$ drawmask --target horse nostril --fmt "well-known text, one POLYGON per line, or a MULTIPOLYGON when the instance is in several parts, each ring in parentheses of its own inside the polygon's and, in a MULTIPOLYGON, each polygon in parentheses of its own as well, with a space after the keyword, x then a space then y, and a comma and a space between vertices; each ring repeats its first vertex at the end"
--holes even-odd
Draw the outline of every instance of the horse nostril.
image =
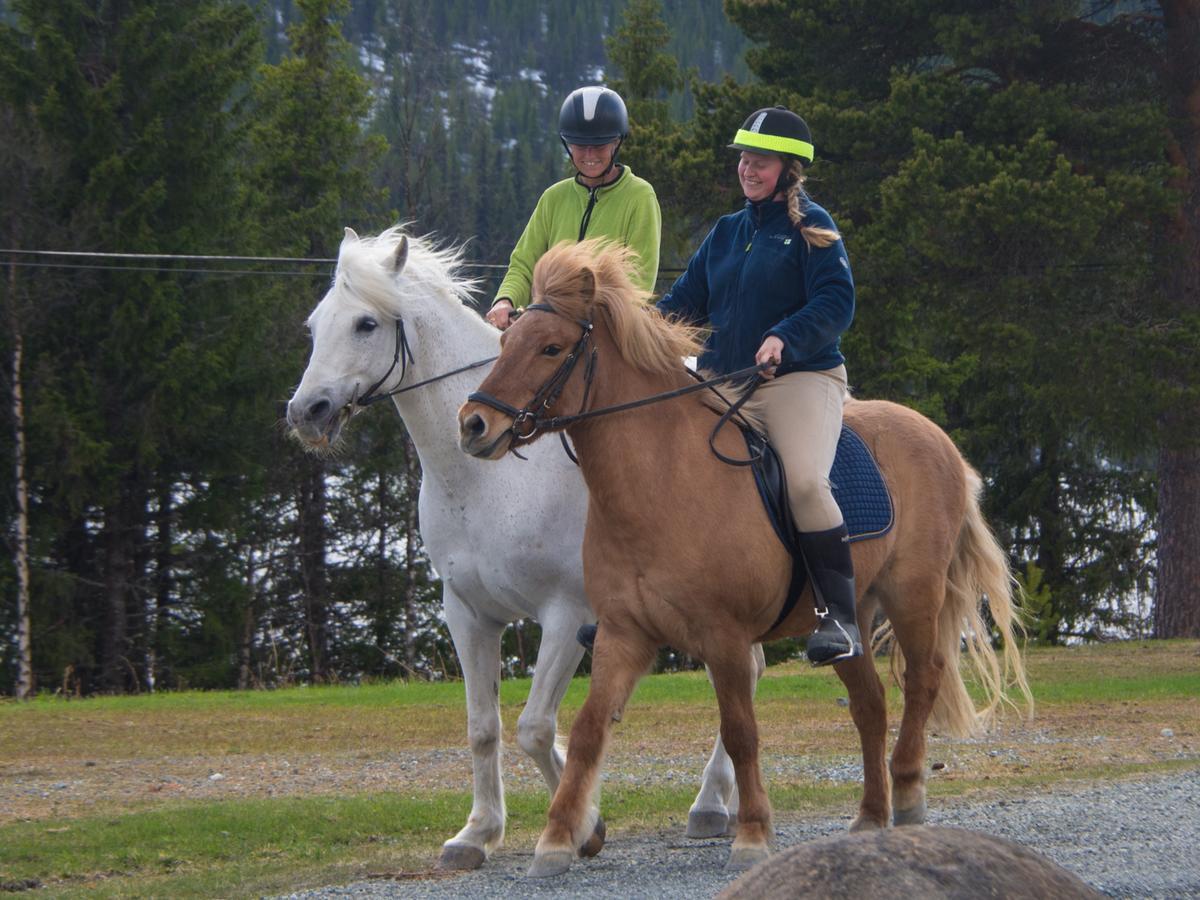
POLYGON ((321 399, 312 404, 307 411, 309 421, 318 421, 324 418, 328 413, 331 407, 330 401, 326 399, 321 399))
POLYGON ((471 415, 466 421, 464 425, 464 430, 468 432, 472 437, 482 437, 486 430, 486 424, 480 415, 476 413, 471 415))

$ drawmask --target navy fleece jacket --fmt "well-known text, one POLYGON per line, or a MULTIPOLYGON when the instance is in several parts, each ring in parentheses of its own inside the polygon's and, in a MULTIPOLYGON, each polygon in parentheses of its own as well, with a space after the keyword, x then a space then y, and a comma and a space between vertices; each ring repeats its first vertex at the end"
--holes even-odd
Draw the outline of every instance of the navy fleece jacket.
MULTIPOLYGON (((755 204, 748 202, 743 210, 720 218, 667 294, 657 304, 658 309, 693 324, 710 326, 712 330, 698 364, 721 375, 754 365, 754 355, 767 335, 777 335, 783 342, 782 362, 776 373, 833 369, 845 362, 839 348, 840 336, 852 322, 855 304, 854 284, 844 246, 840 239, 824 249, 810 246, 791 222, 784 201, 755 204)), ((836 229, 830 215, 810 200, 804 208, 804 225, 836 229)))

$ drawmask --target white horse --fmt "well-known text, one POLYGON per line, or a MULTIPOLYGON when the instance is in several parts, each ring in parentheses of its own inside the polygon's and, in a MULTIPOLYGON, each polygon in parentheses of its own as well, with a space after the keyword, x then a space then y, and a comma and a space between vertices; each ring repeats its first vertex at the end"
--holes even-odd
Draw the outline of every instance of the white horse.
MULTIPOLYGON (((464 304, 472 292, 471 281, 458 276, 459 251, 436 249, 396 228, 362 240, 347 227, 333 284, 308 319, 313 348, 309 364, 288 406, 287 419, 295 435, 315 450, 330 448, 364 400, 391 397, 417 449, 423 473, 418 506, 421 535, 442 584, 445 617, 464 673, 474 786, 472 810, 465 826, 443 846, 439 867, 476 868, 502 843, 506 817, 500 766, 501 721, 498 700, 501 634, 509 623, 531 616, 542 625, 542 637, 528 701, 518 721, 517 743, 537 764, 553 796, 565 763, 557 739, 557 711, 584 652, 575 637, 580 626, 595 621, 584 594, 581 553, 588 498, 582 476, 556 441, 531 445, 527 462, 509 456, 499 463, 480 461, 459 452, 456 412, 463 398, 478 385, 491 364, 455 372, 470 363, 493 358, 499 351, 499 332, 464 304)), ((724 833, 736 810, 737 799, 732 766, 719 737, 689 818, 688 834, 696 838, 724 833)), ((597 852, 604 841, 601 821, 581 853, 597 852)))

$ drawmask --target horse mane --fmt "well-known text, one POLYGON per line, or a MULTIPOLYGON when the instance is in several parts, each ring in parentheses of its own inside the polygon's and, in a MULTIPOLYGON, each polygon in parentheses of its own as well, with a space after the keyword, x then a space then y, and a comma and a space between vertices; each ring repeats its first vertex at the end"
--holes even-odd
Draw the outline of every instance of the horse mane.
POLYGON ((407 260, 399 277, 419 290, 451 296, 467 306, 478 287, 477 281, 462 274, 464 251, 462 246, 435 246, 431 239, 407 234, 404 224, 398 224, 377 235, 359 238, 348 236, 341 245, 333 286, 346 289, 379 313, 395 318, 400 316, 403 292, 397 290, 393 259, 401 240, 408 239, 407 260))
POLYGON ((604 239, 590 239, 582 242, 564 241, 549 249, 538 261, 533 272, 532 296, 535 302, 545 303, 561 314, 579 320, 593 320, 598 311, 606 317, 614 340, 623 359, 637 369, 654 375, 681 372, 681 357, 697 355, 701 351, 700 329, 663 317, 650 303, 651 293, 637 287, 633 280, 638 264, 637 251, 604 239))

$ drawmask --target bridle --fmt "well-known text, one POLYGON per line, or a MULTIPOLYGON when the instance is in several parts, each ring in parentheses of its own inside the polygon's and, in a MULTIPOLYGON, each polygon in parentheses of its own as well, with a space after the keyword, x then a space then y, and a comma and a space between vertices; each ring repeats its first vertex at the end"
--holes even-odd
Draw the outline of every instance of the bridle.
MULTIPOLYGON (((740 408, 752 394, 759 381, 757 377, 770 363, 752 366, 734 372, 640 399, 590 410, 585 410, 595 374, 597 351, 592 341, 593 323, 589 320, 574 320, 581 329, 580 337, 566 358, 523 408, 519 409, 485 392, 477 390, 468 395, 468 402, 477 402, 503 413, 513 420, 507 431, 517 440, 528 441, 539 432, 561 429, 576 422, 642 407, 706 389, 715 390, 713 385, 755 377, 746 391, 735 401, 722 413, 710 436, 709 442, 713 453, 724 462, 733 465, 749 465, 757 460, 757 456, 744 460, 730 458, 718 451, 714 444, 717 433, 735 414, 748 426, 739 414, 740 408), (586 356, 587 360, 584 372, 584 391, 579 412, 569 415, 545 417, 549 409, 558 399, 579 360, 586 356)), ((524 312, 545 312, 566 316, 549 304, 535 303, 525 307, 524 312)), ((573 461, 578 462, 563 437, 564 448, 573 461)), ((696 378, 701 377, 689 369, 689 374, 696 378)), ((510 444, 510 452, 518 455, 510 444)))
MULTIPOLYGON (((477 390, 468 395, 468 400, 481 403, 507 415, 513 420, 508 430, 516 439, 528 441, 541 430, 558 428, 570 421, 575 421, 577 416, 542 418, 553 404, 557 401, 579 360, 586 357, 584 373, 584 392, 580 410, 586 407, 595 373, 597 350, 592 341, 593 324, 590 320, 575 320, 581 330, 581 335, 570 352, 524 407, 519 409, 485 392, 477 390)), ((526 306, 523 312, 546 312, 563 315, 548 304, 534 303, 526 306)))
POLYGON ((498 356, 493 356, 472 362, 445 373, 402 387, 409 363, 415 363, 415 359, 407 339, 403 317, 397 317, 395 329, 396 337, 394 357, 391 364, 382 377, 378 380, 360 396, 351 399, 347 406, 365 407, 372 404, 493 362, 498 356), (398 365, 400 369, 400 376, 396 387, 391 390, 376 393, 392 374, 398 365))

